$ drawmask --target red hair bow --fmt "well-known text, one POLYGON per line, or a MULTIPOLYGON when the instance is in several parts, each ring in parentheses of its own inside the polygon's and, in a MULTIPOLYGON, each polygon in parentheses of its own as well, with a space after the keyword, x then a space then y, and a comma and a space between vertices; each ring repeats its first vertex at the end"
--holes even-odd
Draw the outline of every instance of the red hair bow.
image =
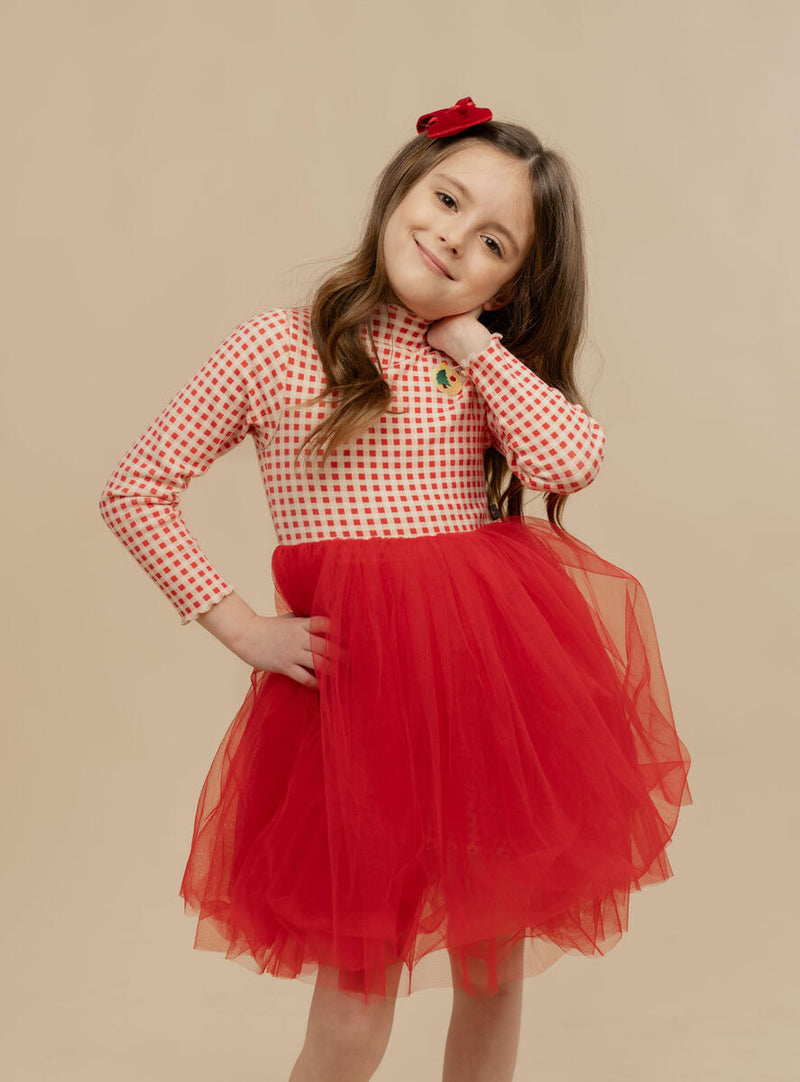
POLYGON ((440 109, 424 115, 418 119, 416 129, 418 133, 426 131, 429 138, 445 137, 458 133, 468 128, 492 119, 492 113, 490 109, 477 107, 469 96, 461 99, 452 107, 440 109))

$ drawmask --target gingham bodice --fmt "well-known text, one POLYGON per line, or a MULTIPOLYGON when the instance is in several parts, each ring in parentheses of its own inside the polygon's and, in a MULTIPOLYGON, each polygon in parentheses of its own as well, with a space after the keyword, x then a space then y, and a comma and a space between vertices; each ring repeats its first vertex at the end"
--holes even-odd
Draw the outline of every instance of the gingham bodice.
POLYGON ((570 494, 588 485, 598 473, 606 439, 599 423, 536 375, 504 347, 498 334, 483 349, 456 363, 426 343, 427 322, 399 305, 381 304, 361 329, 363 340, 393 390, 392 411, 333 451, 326 464, 304 452, 296 462, 293 454, 306 434, 336 406, 330 398, 309 407, 300 404, 323 390, 326 378, 311 336, 309 307, 273 309, 252 317, 235 328, 126 452, 104 487, 99 504, 104 521, 174 605, 184 625, 235 589, 213 567, 184 519, 179 498, 192 479, 203 474, 215 460, 252 434, 271 517, 279 543, 292 544, 334 537, 408 536, 470 529, 492 521, 485 493, 483 451, 490 443, 497 447, 526 488, 570 494))

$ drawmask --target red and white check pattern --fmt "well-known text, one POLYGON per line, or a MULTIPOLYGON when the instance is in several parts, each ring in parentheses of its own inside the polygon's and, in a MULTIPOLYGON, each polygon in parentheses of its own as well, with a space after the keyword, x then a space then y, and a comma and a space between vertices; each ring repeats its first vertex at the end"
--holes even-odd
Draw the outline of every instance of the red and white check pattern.
MULTIPOLYGON (((323 389, 326 378, 311 337, 309 307, 268 310, 237 326, 128 450, 104 486, 99 506, 104 521, 173 604, 185 625, 235 589, 214 569, 184 520, 178 498, 192 480, 251 433, 255 443, 272 520, 280 544, 292 544, 335 537, 408 536, 472 529, 491 521, 484 488, 483 450, 491 443, 502 451, 515 475, 531 490, 571 493, 588 485, 597 476, 606 440, 599 423, 534 374, 494 336, 488 346, 454 366, 448 356, 427 346, 428 323, 398 305, 379 305, 370 321, 378 362, 394 393, 392 414, 385 412, 373 426, 334 450, 324 468, 304 451, 296 466, 293 454, 305 435, 336 406, 330 399, 312 406, 300 405, 323 389), (462 389, 454 395, 440 391, 434 374, 444 360, 462 374, 462 389)), ((366 324, 361 336, 372 353, 366 324)))

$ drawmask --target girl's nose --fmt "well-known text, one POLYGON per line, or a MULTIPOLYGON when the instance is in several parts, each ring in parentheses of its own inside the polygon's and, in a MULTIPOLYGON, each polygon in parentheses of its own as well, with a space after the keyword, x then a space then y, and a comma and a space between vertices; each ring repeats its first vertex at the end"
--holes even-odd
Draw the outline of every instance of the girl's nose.
POLYGON ((450 229, 446 235, 441 235, 440 239, 449 250, 455 253, 459 253, 462 242, 461 234, 460 234, 450 229))

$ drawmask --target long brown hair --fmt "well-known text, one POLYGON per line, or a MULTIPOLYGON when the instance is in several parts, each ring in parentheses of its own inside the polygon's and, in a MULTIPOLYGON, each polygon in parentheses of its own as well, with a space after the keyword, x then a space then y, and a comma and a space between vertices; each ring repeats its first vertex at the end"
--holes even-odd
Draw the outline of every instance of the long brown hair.
MULTIPOLYGON (((558 152, 545 148, 535 134, 522 125, 492 120, 450 137, 431 139, 423 132, 403 145, 380 174, 361 240, 353 255, 326 276, 310 299, 312 336, 327 378, 326 388, 308 403, 332 397, 338 407, 309 433, 297 449, 322 450, 323 463, 337 445, 368 427, 391 406, 392 390, 365 348, 359 329, 378 305, 392 297, 383 259, 383 235, 387 220, 412 186, 436 165, 470 140, 480 140, 527 164, 533 206, 534 240, 524 264, 503 290, 511 299, 501 308, 481 313, 480 320, 489 330, 503 333, 503 345, 542 379, 589 412, 574 383, 575 358, 585 330, 586 308, 586 279, 583 226, 577 188, 566 160, 558 152)), ((497 519, 521 514, 524 486, 510 470, 503 454, 492 446, 484 451, 487 502, 497 519)), ((567 494, 547 493, 544 500, 549 521, 559 528, 567 494)))

